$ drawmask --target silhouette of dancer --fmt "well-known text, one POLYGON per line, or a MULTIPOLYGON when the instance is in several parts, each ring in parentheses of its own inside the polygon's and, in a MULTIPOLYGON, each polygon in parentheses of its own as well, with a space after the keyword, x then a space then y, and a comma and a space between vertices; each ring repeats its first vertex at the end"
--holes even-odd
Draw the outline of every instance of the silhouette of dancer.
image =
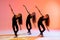
POLYGON ((15 37, 17 37, 18 27, 17 22, 17 18, 15 14, 12 19, 12 27, 15 34, 15 37))
POLYGON ((43 24, 43 21, 46 21, 45 23, 46 23, 47 26, 48 15, 46 15, 44 16, 42 15, 41 11, 38 9, 38 7, 36 6, 37 9, 38 9, 39 12, 42 16, 39 18, 39 20, 38 20, 38 27, 40 32, 40 36, 43 37, 43 32, 45 31, 45 28, 43 24), (47 16, 45 17, 45 16, 47 16), (42 29, 41 28, 42 28, 42 29), (42 29, 43 29, 43 30, 42 29))
POLYGON ((20 30, 22 30, 22 26, 21 28, 22 22, 22 14, 20 13, 16 16, 18 16, 18 23, 20 27, 20 30))
POLYGON ((45 28, 43 24, 44 18, 44 16, 41 16, 38 21, 38 26, 40 33, 41 36, 43 36, 43 32, 45 31, 45 28), (41 26, 43 29, 44 30, 41 30, 41 26))
POLYGON ((26 21, 26 27, 30 36, 31 33, 31 30, 32 28, 30 20, 32 17, 32 16, 27 9, 25 5, 23 5, 28 13, 28 15, 26 21))
POLYGON ((14 15, 12 18, 12 26, 15 36, 16 38, 17 36, 18 28, 17 21, 17 17, 14 13, 12 8, 10 4, 9 5, 9 6, 11 10, 14 15))

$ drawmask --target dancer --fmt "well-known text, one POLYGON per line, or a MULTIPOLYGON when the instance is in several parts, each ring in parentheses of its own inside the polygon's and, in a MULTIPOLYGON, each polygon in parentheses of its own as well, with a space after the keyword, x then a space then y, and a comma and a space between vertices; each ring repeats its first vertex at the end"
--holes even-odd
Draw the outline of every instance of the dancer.
POLYGON ((36 7, 41 15, 41 17, 39 18, 39 20, 38 20, 38 27, 40 32, 40 36, 43 37, 43 33, 45 31, 45 27, 44 28, 43 21, 45 21, 46 20, 46 23, 48 18, 47 15, 43 16, 40 10, 40 11, 37 6, 36 7), (42 29, 41 29, 42 26, 42 29), (44 29, 42 30, 42 29, 44 29), (45 17, 46 16, 46 17, 45 17))
POLYGON ((17 36, 18 28, 17 21, 17 17, 14 13, 12 8, 10 4, 9 5, 9 6, 14 16, 12 18, 12 26, 15 36, 16 38, 17 36))
POLYGON ((30 20, 32 17, 32 16, 28 10, 27 9, 25 5, 23 5, 25 8, 28 14, 26 21, 26 27, 30 36, 31 32, 31 30, 32 28, 30 20))

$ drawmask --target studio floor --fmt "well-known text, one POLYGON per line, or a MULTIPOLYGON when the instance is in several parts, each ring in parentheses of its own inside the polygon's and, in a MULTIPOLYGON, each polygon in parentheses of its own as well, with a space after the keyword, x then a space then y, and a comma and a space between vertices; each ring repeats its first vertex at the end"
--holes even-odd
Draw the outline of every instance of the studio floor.
POLYGON ((0 40, 60 40, 60 30, 53 30, 47 31, 47 29, 44 33, 44 37, 40 37, 39 35, 39 31, 37 30, 31 30, 31 33, 33 34, 29 35, 28 36, 27 31, 23 30, 22 30, 18 32, 18 37, 16 38, 14 38, 14 34, 12 30, 12 32, 7 31, 5 32, 1 32, 0 35, 0 40))

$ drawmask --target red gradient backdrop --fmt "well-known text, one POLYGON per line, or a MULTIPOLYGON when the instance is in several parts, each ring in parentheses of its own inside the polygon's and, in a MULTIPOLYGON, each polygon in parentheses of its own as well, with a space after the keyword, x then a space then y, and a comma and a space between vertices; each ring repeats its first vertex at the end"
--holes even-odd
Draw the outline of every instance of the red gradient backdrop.
MULTIPOLYGON (((12 21, 12 17, 13 15, 9 7, 9 5, 10 3, 12 7, 15 13, 15 14, 22 13, 23 17, 23 23, 22 28, 25 29, 26 29, 25 23, 26 19, 26 18, 28 14, 23 6, 22 7, 23 4, 26 5, 26 6, 28 9, 30 13, 35 12, 36 12, 36 16, 37 22, 40 16, 41 16, 35 7, 36 4, 41 11, 43 15, 48 14, 49 14, 50 18, 50 24, 49 28, 55 30, 60 30, 60 0, 0 0, 0 31, 3 31, 12 30, 12 23, 11 25, 12 21)), ((34 29, 34 25, 32 24, 33 29, 34 29)), ((36 26, 37 28, 37 24, 36 22, 36 26)), ((36 29, 36 28, 35 27, 35 29, 36 29)))

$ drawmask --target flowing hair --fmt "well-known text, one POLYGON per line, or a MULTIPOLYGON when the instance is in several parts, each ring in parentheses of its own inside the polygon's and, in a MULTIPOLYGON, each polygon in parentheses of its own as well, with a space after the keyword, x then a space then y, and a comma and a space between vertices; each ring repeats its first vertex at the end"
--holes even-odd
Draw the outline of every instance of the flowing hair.
POLYGON ((19 18, 18 16, 18 23, 21 24, 22 24, 22 14, 18 14, 19 18))
POLYGON ((33 15, 32 18, 33 23, 37 22, 36 21, 36 15, 34 11, 32 14, 33 15))
POLYGON ((46 14, 47 18, 45 21, 46 26, 49 26, 50 20, 49 16, 50 15, 46 14))

